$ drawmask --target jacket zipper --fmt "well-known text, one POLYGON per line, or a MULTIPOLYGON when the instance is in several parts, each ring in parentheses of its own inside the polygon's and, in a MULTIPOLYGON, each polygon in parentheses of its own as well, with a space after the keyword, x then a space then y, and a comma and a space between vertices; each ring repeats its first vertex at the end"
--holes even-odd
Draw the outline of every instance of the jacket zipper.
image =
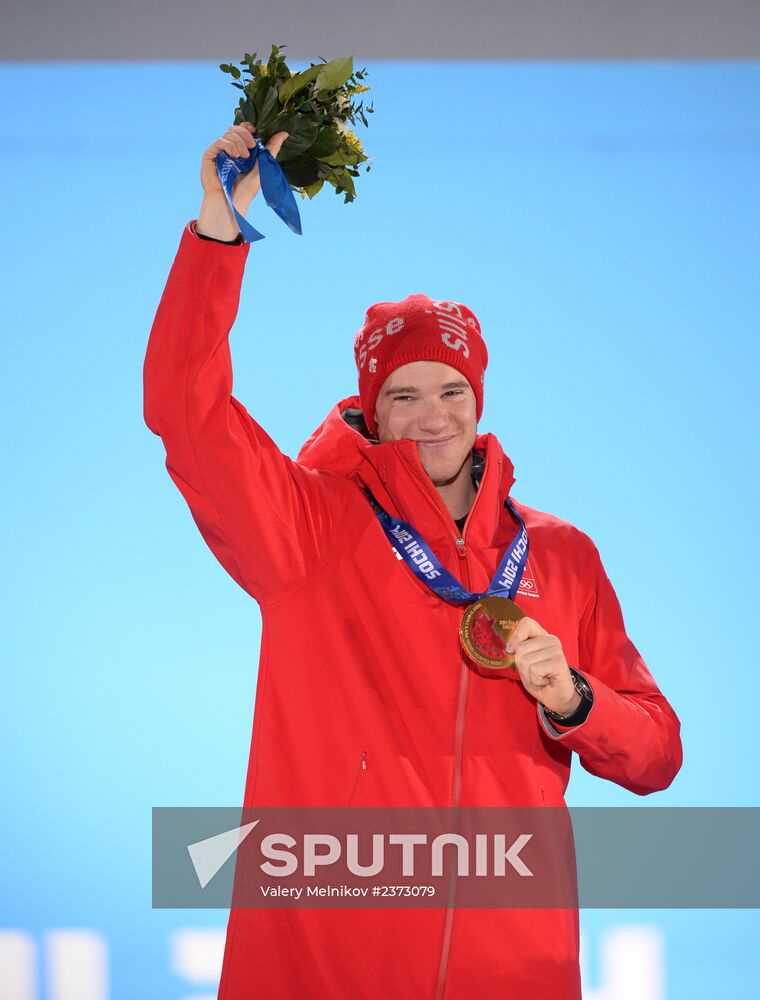
MULTIPOLYGON (((464 729, 464 718, 469 677, 469 671, 460 650, 460 681, 455 725, 454 770, 451 795, 453 808, 458 809, 461 796, 462 777, 461 772, 461 764, 464 729)), ((471 585, 465 538, 472 514, 482 493, 482 484, 487 472, 489 454, 487 448, 485 462, 478 489, 461 536, 452 532, 458 556, 462 559, 464 586, 469 590, 471 585)), ((438 979, 435 996, 435 1000, 441 1000, 445 986, 451 937, 454 910, 452 905, 448 905, 447 910, 440 956, 438 979)), ((433 504, 439 516, 450 532, 453 521, 450 514, 448 522, 440 510, 440 496, 432 494, 423 477, 417 476, 421 486, 433 504)), ((417 466, 425 472, 417 455, 417 466)), ((406 457, 402 451, 402 457, 406 457)))
MULTIPOLYGON (((454 768, 452 783, 452 807, 458 810, 461 798, 462 776, 462 755, 466 700, 469 683, 469 670, 460 651, 460 681, 455 725, 454 768)), ((439 973, 435 996, 435 1000, 441 1000, 444 991, 451 940, 454 910, 453 905, 448 905, 447 909, 439 965, 439 973)), ((471 585, 466 553, 463 551, 464 584, 469 591, 471 585)))
MULTIPOLYGON (((474 500, 465 522, 462 534, 457 541, 459 552, 462 557, 466 557, 466 536, 471 521, 472 515, 483 492, 480 487, 485 479, 487 472, 489 460, 489 456, 488 449, 486 449, 486 455, 483 470, 480 479, 480 485, 476 491, 474 500)), ((470 585, 469 580, 469 572, 467 572, 468 580, 466 585, 469 589, 470 585)))
MULTIPOLYGON (((415 455, 417 461, 411 461, 403 450, 399 450, 399 454, 414 473, 415 477, 423 492, 431 502, 439 518, 444 524, 449 532, 451 532, 451 525, 443 514, 440 508, 441 500, 440 496, 429 487, 426 481, 430 482, 429 478, 423 467, 418 455, 415 455)), ((452 520, 450 513, 447 512, 449 520, 452 520)))
MULTIPOLYGON (((426 482, 427 475, 417 454, 415 462, 411 462, 403 451, 398 451, 401 456, 417 474, 421 469, 423 476, 417 475, 418 482, 434 507, 440 519, 451 534, 454 540, 457 554, 461 559, 465 560, 467 554, 465 537, 470 523, 470 516, 474 510, 482 493, 480 487, 476 492, 474 501, 464 526, 463 532, 460 536, 449 511, 447 519, 440 510, 440 495, 432 493, 426 482), (451 531, 453 523, 456 534, 451 531)), ((489 460, 489 454, 487 448, 483 470, 481 475, 480 484, 485 478, 489 460)), ((469 578, 465 585, 469 588, 469 578)))

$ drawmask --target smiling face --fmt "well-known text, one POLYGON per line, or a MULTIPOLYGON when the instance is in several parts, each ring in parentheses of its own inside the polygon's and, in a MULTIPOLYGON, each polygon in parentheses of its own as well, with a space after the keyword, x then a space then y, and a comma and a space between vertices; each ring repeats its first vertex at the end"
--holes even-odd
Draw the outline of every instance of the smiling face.
POLYGON ((476 435, 476 398, 470 384, 458 370, 441 362, 415 361, 395 369, 384 382, 377 397, 375 415, 380 442, 410 437, 416 444, 421 463, 436 487, 449 486, 464 478, 469 482, 472 450, 476 435))

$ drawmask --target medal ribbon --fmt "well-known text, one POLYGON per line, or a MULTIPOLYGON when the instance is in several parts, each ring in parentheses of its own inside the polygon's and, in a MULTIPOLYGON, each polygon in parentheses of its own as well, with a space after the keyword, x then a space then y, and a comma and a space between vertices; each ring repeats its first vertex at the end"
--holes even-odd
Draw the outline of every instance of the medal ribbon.
POLYGON ((222 151, 216 156, 217 173, 227 199, 242 233, 247 242, 251 243, 265 238, 236 209, 232 200, 232 191, 238 175, 250 172, 258 159, 260 172, 261 190, 267 203, 289 227, 294 233, 302 234, 299 212, 293 193, 280 165, 258 136, 255 136, 255 144, 247 158, 232 158, 222 151))
POLYGON ((528 536, 524 521, 508 497, 505 500, 505 505, 521 526, 505 553, 486 592, 480 593, 471 593, 451 574, 443 567, 430 547, 411 525, 403 521, 392 518, 379 504, 370 491, 365 488, 365 492, 391 544, 413 572, 423 582, 438 596, 451 603, 470 603, 488 596, 504 596, 513 601, 516 594, 527 562, 528 552, 528 536))

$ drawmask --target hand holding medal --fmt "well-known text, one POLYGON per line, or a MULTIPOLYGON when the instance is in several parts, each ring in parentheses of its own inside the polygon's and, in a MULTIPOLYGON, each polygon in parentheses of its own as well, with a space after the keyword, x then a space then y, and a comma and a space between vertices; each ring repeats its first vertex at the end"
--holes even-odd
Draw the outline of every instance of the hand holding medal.
POLYGON ((514 626, 505 648, 515 658, 515 668, 527 692, 542 703, 544 707, 561 715, 570 715, 580 703, 581 696, 575 686, 559 638, 550 634, 534 619, 523 616, 514 626))

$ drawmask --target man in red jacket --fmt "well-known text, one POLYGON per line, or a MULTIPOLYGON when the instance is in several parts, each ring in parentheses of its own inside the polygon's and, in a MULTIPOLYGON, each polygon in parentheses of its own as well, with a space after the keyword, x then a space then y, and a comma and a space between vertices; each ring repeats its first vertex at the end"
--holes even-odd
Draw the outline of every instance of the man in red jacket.
MULTIPOLYGON (((198 221, 187 226, 154 322, 145 362, 145 420, 166 446, 167 467, 210 548, 228 572, 261 605, 262 641, 245 806, 563 806, 573 750, 586 770, 642 795, 668 787, 681 765, 679 722, 625 631, 619 604, 591 538, 566 522, 512 498, 513 466, 493 434, 478 434, 487 352, 476 316, 464 305, 420 295, 371 305, 354 343, 360 394, 341 400, 291 461, 233 396, 228 336, 235 318, 248 246, 243 243, 216 176, 215 155, 246 156, 254 142, 250 126, 234 126, 205 152, 202 163, 204 197, 198 221), (463 620, 482 594, 506 595, 519 610, 508 626, 478 609, 468 633, 463 620)), ((232 909, 219 995, 224 1000, 260 997, 424 1000, 579 998, 578 915, 575 909, 470 909, 449 906, 429 909, 232 909)), ((234 205, 244 215, 259 189, 258 167, 237 182, 234 205)), ((267 146, 276 157, 287 135, 280 132, 267 146)))

